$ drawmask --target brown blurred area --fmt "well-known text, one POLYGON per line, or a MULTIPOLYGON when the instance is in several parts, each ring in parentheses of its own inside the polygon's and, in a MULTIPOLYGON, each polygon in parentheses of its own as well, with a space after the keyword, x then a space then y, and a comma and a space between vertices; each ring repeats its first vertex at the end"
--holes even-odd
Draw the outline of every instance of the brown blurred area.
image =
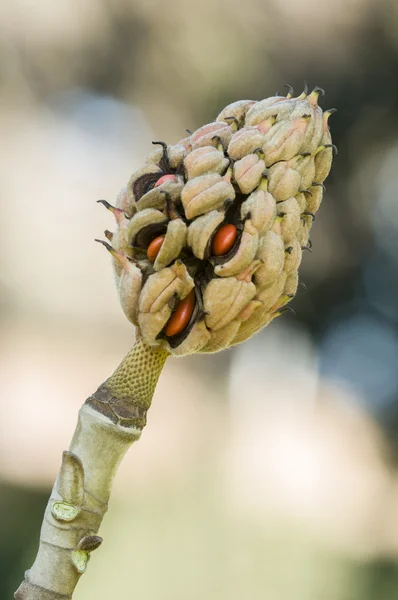
POLYGON ((334 143, 339 149, 312 235, 313 253, 305 256, 301 268, 302 289, 293 304, 297 316, 286 315, 243 345, 217 355, 169 360, 161 377, 144 435, 122 463, 101 535, 105 538, 76 592, 76 600, 127 597, 169 600, 208 598, 294 600, 387 600, 395 598, 398 584, 398 487, 396 434, 398 429, 398 136, 398 4, 393 0, 248 0, 185 2, 178 0, 64 0, 35 2, 0 2, 0 130, 2 145, 0 168, 1 201, 0 242, 0 598, 9 598, 34 558, 44 507, 82 402, 109 375, 133 343, 133 332, 119 307, 108 257, 93 240, 111 225, 111 216, 94 202, 101 197, 111 202, 151 149, 152 139, 173 143, 216 115, 226 104, 242 98, 261 99, 291 83, 299 95, 306 80, 327 90, 321 106, 339 110, 330 120, 334 143))

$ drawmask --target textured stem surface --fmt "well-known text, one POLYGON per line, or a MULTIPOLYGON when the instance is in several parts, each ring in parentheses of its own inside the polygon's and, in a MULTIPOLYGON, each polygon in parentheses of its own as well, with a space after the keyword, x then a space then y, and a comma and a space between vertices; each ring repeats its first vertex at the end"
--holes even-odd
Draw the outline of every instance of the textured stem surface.
POLYGON ((85 572, 90 553, 100 545, 102 540, 97 533, 107 509, 113 478, 120 462, 130 445, 139 438, 146 421, 146 414, 151 403, 155 387, 168 354, 164 349, 148 347, 139 339, 112 376, 84 403, 79 412, 77 426, 68 450, 63 453, 62 464, 45 512, 41 531, 39 550, 33 566, 25 574, 24 580, 14 595, 17 600, 69 600, 81 575, 85 572))

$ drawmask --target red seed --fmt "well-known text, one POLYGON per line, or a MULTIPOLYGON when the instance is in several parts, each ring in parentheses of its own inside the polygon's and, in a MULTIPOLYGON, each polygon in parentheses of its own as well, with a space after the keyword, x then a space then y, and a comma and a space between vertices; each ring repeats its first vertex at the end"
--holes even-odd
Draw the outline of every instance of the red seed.
POLYGON ((177 179, 175 175, 171 174, 166 174, 158 179, 155 184, 154 187, 155 187, 159 186, 168 181, 177 181, 177 179))
POLYGON ((237 228, 232 224, 225 224, 219 228, 214 237, 212 241, 211 250, 212 254, 216 256, 220 256, 226 254, 233 246, 235 242, 237 234, 237 228))
POLYGON ((195 292, 193 288, 186 297, 179 302, 175 311, 171 316, 169 320, 166 325, 165 332, 166 336, 170 337, 174 336, 183 331, 188 324, 192 315, 195 305, 195 292))
POLYGON ((155 262, 157 256, 163 244, 165 238, 164 234, 153 239, 149 245, 147 249, 147 256, 148 258, 152 263, 155 262))

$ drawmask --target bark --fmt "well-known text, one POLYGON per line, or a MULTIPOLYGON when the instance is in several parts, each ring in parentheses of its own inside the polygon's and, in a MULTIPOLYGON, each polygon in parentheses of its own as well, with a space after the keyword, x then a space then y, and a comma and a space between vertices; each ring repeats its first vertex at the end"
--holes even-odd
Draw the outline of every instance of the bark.
POLYGON ((25 574, 24 580, 14 595, 16 600, 69 600, 81 575, 85 572, 90 555, 103 542, 97 533, 107 509, 113 478, 120 462, 130 445, 139 438, 146 421, 146 414, 151 403, 155 387, 168 354, 164 349, 148 347, 139 339, 112 376, 84 403, 79 412, 77 426, 68 450, 63 453, 61 468, 45 511, 41 532, 39 549, 33 566, 25 574))

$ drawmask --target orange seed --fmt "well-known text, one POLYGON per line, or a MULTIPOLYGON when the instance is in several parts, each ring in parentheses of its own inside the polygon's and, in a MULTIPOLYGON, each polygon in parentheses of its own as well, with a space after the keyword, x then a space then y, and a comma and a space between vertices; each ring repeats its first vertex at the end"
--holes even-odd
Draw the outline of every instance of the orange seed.
POLYGON ((165 237, 164 235, 160 235, 152 240, 149 245, 147 249, 147 256, 148 258, 152 263, 155 262, 157 256, 163 244, 165 237))
POLYGON ((193 288, 187 296, 178 302, 176 309, 170 318, 166 325, 165 332, 166 336, 170 337, 174 336, 183 331, 188 324, 192 315, 195 305, 195 292, 193 288))
POLYGON ((232 224, 225 224, 219 228, 214 237, 212 241, 211 250, 213 255, 220 256, 226 254, 233 246, 235 242, 237 234, 237 228, 232 224))

